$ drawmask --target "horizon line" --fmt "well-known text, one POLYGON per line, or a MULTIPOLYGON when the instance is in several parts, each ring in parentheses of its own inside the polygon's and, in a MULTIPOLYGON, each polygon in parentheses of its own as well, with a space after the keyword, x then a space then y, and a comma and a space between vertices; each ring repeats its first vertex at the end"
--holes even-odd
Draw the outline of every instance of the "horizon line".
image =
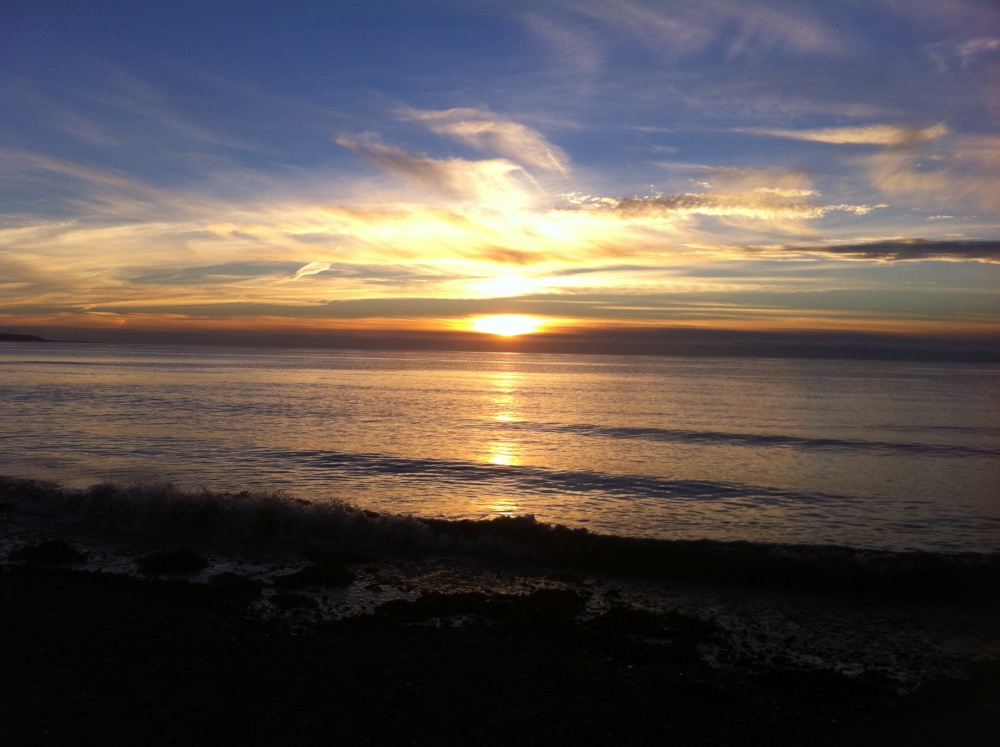
POLYGON ((0 333, 0 342, 159 345, 189 345, 213 347, 232 347, 407 351, 501 352, 543 354, 818 359, 1000 363, 1000 333, 956 336, 906 334, 881 331, 814 330, 751 330, 718 328, 672 327, 591 330, 571 333, 526 334, 510 337, 452 330, 374 330, 370 329, 304 330, 168 330, 65 327, 11 327, 0 333))

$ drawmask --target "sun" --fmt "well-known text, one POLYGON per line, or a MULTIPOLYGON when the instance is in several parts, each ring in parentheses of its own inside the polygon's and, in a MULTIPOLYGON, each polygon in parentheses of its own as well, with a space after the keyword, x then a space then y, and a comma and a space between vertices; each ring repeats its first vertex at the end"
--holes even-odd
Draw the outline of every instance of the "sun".
POLYGON ((470 325, 472 330, 479 332, 508 337, 531 333, 537 331, 543 323, 538 319, 530 316, 509 314, 507 315, 497 315, 478 317, 472 320, 470 325))

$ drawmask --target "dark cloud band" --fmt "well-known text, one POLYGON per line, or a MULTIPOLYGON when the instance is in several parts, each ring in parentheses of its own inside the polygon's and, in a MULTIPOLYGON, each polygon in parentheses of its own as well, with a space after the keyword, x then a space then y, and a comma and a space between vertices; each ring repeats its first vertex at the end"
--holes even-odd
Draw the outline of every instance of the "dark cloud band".
POLYGON ((974 261, 994 263, 1000 263, 1000 240, 972 240, 942 241, 918 239, 901 239, 875 242, 843 244, 820 247, 790 247, 790 249, 833 256, 883 261, 887 262, 929 260, 974 261))

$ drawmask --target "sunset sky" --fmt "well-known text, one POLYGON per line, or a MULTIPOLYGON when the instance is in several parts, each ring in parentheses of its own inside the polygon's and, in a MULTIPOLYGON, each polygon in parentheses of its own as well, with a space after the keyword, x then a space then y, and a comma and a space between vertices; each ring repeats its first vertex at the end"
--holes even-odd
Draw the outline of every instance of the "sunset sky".
POLYGON ((534 338, 598 332, 654 341, 661 330, 822 333, 1000 339, 1000 8, 994 0, 831 2, 419 1, 378 2, 64 2, 5 0, 0 5, 0 331, 112 336, 122 330, 224 335, 234 329, 332 336, 352 329, 376 336, 484 329, 481 316, 512 314, 536 317, 534 338))

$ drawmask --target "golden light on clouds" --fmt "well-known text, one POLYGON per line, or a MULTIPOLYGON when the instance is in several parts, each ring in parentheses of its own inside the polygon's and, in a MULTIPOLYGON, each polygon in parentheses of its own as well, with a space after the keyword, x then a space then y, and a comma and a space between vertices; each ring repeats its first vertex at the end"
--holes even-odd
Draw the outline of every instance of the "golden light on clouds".
POLYGON ((509 337, 532 333, 540 330, 543 323, 541 319, 526 315, 507 314, 503 315, 493 315, 474 318, 470 324, 470 328, 477 332, 492 334, 500 336, 509 337))
MULTIPOLYGON (((1000 270, 1000 139, 992 126, 999 103, 992 73, 1000 57, 1000 37, 989 0, 952 0, 946 13, 884 0, 885 12, 850 16, 853 29, 829 27, 823 12, 779 2, 686 4, 625 0, 615 2, 496 4, 496 14, 426 5, 426 30, 459 19, 489 44, 436 45, 426 56, 420 34, 398 37, 373 8, 347 20, 336 11, 281 14, 280 22, 326 30, 314 38, 298 34, 304 54, 267 56, 259 45, 217 46, 213 41, 250 20, 217 3, 199 27, 207 57, 180 69, 166 63, 176 52, 160 29, 178 20, 170 12, 151 13, 133 31, 149 34, 144 44, 99 44, 87 25, 65 23, 36 3, 15 21, 22 43, 7 64, 16 85, 6 143, 0 150, 0 325, 61 339, 59 328, 110 330, 163 331, 292 330, 367 344, 399 334, 418 347, 439 333, 452 344, 502 348, 496 339, 559 330, 507 346, 540 349, 574 342, 612 327, 885 331, 1000 329, 997 313, 1000 270), (396 49, 407 64, 370 67, 352 50, 360 28, 366 40, 396 49), (821 82, 786 72, 796 64, 830 71, 821 82), (317 67, 344 71, 335 81, 315 74, 317 67), (263 63, 274 75, 248 84, 263 63)), ((107 8, 92 23, 120 32, 107 8)), ((648 351, 664 350, 650 334, 648 351)))
POLYGON ((535 290, 542 284, 534 280, 514 275, 504 275, 499 277, 491 278, 471 284, 470 289, 487 298, 510 297, 527 294, 535 290))

